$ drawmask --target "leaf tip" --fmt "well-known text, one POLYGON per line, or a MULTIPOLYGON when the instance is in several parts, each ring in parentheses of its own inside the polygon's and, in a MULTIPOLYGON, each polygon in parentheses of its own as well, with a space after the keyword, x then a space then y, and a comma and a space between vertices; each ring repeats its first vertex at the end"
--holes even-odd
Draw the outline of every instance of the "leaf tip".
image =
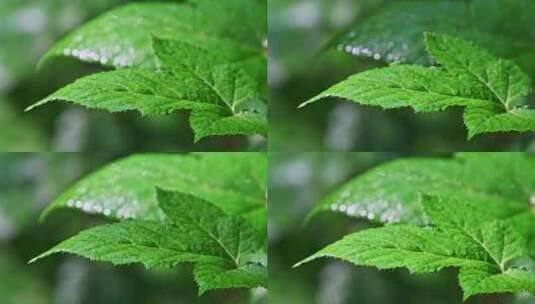
POLYGON ((27 262, 28 265, 31 264, 35 263, 36 261, 40 260, 49 255, 53 253, 52 251, 47 251, 33 258, 27 262))
POLYGON ((438 34, 433 32, 429 32, 425 31, 427 32, 423 32, 424 39, 433 39, 439 36, 438 35, 438 34))
POLYGON ((308 105, 313 103, 325 97, 327 97, 321 94, 308 100, 300 104, 297 108, 299 109, 303 108, 308 105))
POLYGON ((35 257, 28 261, 27 264, 30 265, 28 264, 33 264, 35 262, 40 259, 39 256, 37 257, 35 257))
POLYGON ((202 285, 198 285, 198 293, 197 291, 198 297, 199 297, 203 296, 208 290, 209 292, 209 288, 205 287, 202 285))
POLYGON ((472 130, 468 129, 467 140, 469 141, 474 139, 479 133, 479 132, 472 130))
POLYGON ((159 46, 164 43, 165 39, 162 38, 152 33, 151 32, 150 36, 152 43, 153 47, 155 46, 159 46))
POLYGON ((297 108, 300 109, 304 108, 306 106, 311 103, 311 101, 307 101, 305 102, 304 102, 298 105, 297 108))
POLYGON ((39 224, 45 223, 44 222, 48 216, 48 215, 50 212, 49 208, 45 209, 39 216, 38 221, 39 224))
POLYGON ((201 132, 197 131, 195 131, 194 134, 194 139, 193 139, 195 144, 198 144, 199 142, 209 136, 201 132))
POLYGON ((160 201, 162 199, 164 199, 169 197, 174 193, 169 191, 168 191, 158 186, 155 187, 156 191, 157 200, 160 201))
POLYGON ((36 108, 37 106, 38 108, 37 104, 32 104, 34 105, 31 105, 25 108, 24 111, 25 112, 29 112, 36 108))
POLYGON ((50 98, 46 98, 25 108, 24 112, 28 112, 34 110, 34 109, 43 105, 47 103, 51 100, 50 98))
POLYGON ((424 39, 424 44, 428 53, 432 54, 432 50, 434 49, 438 39, 441 35, 438 34, 433 32, 425 32, 423 33, 424 39))
POLYGON ((292 266, 292 268, 296 268, 301 266, 319 257, 318 253, 315 254, 310 256, 296 263, 292 266))
POLYGON ((35 67, 36 71, 42 71, 44 68, 53 57, 56 57, 55 53, 54 55, 51 51, 49 52, 48 52, 40 58, 35 67))

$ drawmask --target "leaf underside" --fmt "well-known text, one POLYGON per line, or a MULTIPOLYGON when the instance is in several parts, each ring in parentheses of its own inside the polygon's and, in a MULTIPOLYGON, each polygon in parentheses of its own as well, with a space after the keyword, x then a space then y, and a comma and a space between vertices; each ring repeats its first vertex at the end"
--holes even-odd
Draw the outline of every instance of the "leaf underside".
POLYGON ((460 106, 465 108, 464 122, 468 130, 468 138, 470 139, 479 134, 493 132, 518 132, 535 131, 535 112, 524 105, 525 99, 532 91, 531 81, 522 69, 511 61, 498 58, 468 41, 445 35, 425 33, 425 42, 428 52, 440 66, 427 68, 421 66, 397 64, 384 68, 370 70, 354 75, 330 88, 300 106, 312 103, 327 97, 338 97, 365 105, 379 106, 386 109, 405 107, 410 107, 417 112, 431 112, 440 111, 453 106, 460 106))
MULTIPOLYGON (((354 56, 365 57, 392 62, 398 61, 432 65, 433 61, 427 54, 421 39, 421 32, 434 32, 458 36, 475 42, 482 47, 493 50, 498 56, 515 60, 522 62, 521 58, 535 56, 535 45, 532 41, 535 37, 535 32, 530 25, 530 21, 535 17, 535 4, 529 0, 473 0, 466 3, 451 1, 434 1, 430 2, 412 1, 398 1, 386 4, 370 16, 358 21, 345 33, 341 35, 332 42, 338 49, 354 56), (404 24, 403 28, 398 26, 404 24)), ((532 76, 535 71, 530 70, 532 76)))
POLYGON ((528 241, 529 254, 535 257, 535 217, 531 203, 535 190, 535 158, 529 154, 517 153, 459 153, 453 159, 433 158, 409 158, 392 161, 378 166, 344 184, 323 199, 309 214, 309 219, 323 212, 330 211, 344 214, 351 217, 365 218, 380 223, 405 223, 419 225, 428 224, 428 219, 423 211, 422 202, 424 195, 430 195, 445 199, 453 197, 469 202, 478 203, 486 209, 480 216, 490 219, 495 218, 511 222, 528 241))
POLYGON ((165 216, 158 204, 155 187, 171 191, 177 191, 193 195, 214 203, 227 214, 244 216, 261 234, 266 235, 266 196, 267 160, 263 153, 200 153, 188 155, 156 154, 136 155, 115 162, 81 179, 61 194, 43 213, 43 218, 58 208, 75 208, 89 214, 101 214, 114 219, 164 220, 165 216))

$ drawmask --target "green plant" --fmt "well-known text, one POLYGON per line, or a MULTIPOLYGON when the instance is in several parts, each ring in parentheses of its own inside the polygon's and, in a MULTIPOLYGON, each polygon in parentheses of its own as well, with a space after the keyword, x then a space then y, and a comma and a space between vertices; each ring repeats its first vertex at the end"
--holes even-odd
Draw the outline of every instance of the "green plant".
POLYGON ((27 110, 58 100, 70 102, 90 108, 102 109, 114 112, 137 110, 143 115, 163 115, 180 110, 191 110, 190 123, 197 141, 208 136, 240 134, 267 136, 266 107, 266 1, 227 0, 221 1, 192 0, 182 3, 134 3, 117 8, 93 20, 70 34, 56 44, 41 60, 41 66, 54 58, 65 56, 111 68, 116 70, 86 76, 52 94, 27 110))
POLYGON ((194 263, 194 277, 198 285, 200 294, 213 289, 267 287, 266 211, 265 188, 267 170, 265 155, 258 153, 206 154, 187 155, 137 155, 111 164, 76 183, 53 202, 43 216, 58 208, 76 208, 91 214, 100 214, 119 222, 88 229, 54 247, 31 261, 35 261, 55 253, 65 252, 78 255, 97 261, 109 262, 118 265, 141 263, 148 268, 163 267, 173 267, 182 263, 194 263))
POLYGON ((354 56, 389 62, 399 61, 423 64, 432 64, 433 60, 428 55, 425 50, 425 46, 421 38, 423 32, 433 32, 457 36, 467 40, 473 41, 482 47, 493 51, 497 56, 513 60, 521 64, 531 76, 535 75, 534 65, 530 64, 535 55, 535 45, 533 41, 535 31, 530 24, 535 15, 535 2, 528 0, 472 0, 464 1, 438 0, 436 1, 388 1, 376 9, 368 8, 369 13, 331 41, 330 47, 335 47, 344 52, 354 56))
POLYGON ((533 156, 520 153, 460 153, 452 159, 428 158, 413 158, 397 160, 379 166, 345 184, 324 199, 311 213, 309 218, 329 210, 387 225, 353 233, 321 250, 297 265, 322 257, 335 257, 359 265, 388 269, 405 267, 414 273, 435 272, 447 267, 460 267, 459 281, 466 299, 477 294, 512 292, 535 292, 535 273, 533 269, 535 218, 533 211, 533 196, 535 192, 535 160, 533 156))
POLYGON ((335 36, 327 46, 356 57, 372 59, 378 62, 394 64, 387 68, 370 70, 354 75, 306 102, 302 106, 326 97, 338 97, 365 105, 379 106, 385 109, 409 107, 418 112, 437 112, 453 106, 464 107, 464 123, 468 129, 468 140, 482 133, 535 131, 534 111, 530 109, 532 80, 526 75, 535 76, 535 46, 534 42, 535 33, 529 23, 535 16, 535 4, 528 0, 473 0, 463 1, 439 0, 435 1, 386 1, 371 8, 347 29, 335 36), (437 69, 425 69, 421 66, 405 64, 438 65, 437 69), (437 33, 428 35, 422 40, 424 33, 437 33))
POLYGON ((416 65, 395 64, 389 67, 370 70, 357 74, 328 89, 302 105, 306 105, 327 97, 339 97, 367 105, 379 106, 388 109, 402 107, 411 107, 417 112, 429 112, 440 111, 453 106, 464 106, 464 122, 469 131, 468 135, 469 139, 480 133, 515 131, 535 131, 535 110, 528 108, 524 100, 532 91, 531 81, 521 68, 511 61, 497 58, 490 53, 465 40, 445 35, 426 33, 425 40, 428 51, 441 66, 427 68, 416 65))

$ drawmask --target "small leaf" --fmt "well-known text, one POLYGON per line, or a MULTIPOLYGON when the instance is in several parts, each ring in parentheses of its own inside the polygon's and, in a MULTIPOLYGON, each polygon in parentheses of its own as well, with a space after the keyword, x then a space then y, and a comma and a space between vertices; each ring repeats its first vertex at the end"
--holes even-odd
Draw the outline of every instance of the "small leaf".
POLYGON ((199 110, 192 113, 190 119, 192 127, 195 132, 195 140, 198 141, 208 136, 223 135, 245 134, 249 135, 260 134, 267 135, 267 122, 266 117, 255 113, 243 113, 236 115, 231 115, 227 112, 222 110, 218 111, 203 111, 199 110))
POLYGON ((533 293, 535 290, 535 277, 533 272, 516 269, 510 269, 503 272, 497 272, 494 268, 487 266, 479 266, 481 267, 467 268, 461 268, 459 275, 459 281, 462 287, 464 300, 466 300, 473 295, 485 293, 490 294, 508 292, 514 293, 529 292, 533 293))
POLYGON ((260 286, 267 286, 267 280, 268 275, 267 271, 267 267, 256 265, 242 265, 237 268, 229 263, 219 262, 214 262, 212 263, 197 263, 194 270, 195 279, 199 287, 199 294, 202 294, 209 290, 215 289, 238 288, 236 287, 248 288, 260 286))
POLYGON ((535 128, 535 110, 524 108, 516 108, 504 113, 501 107, 494 105, 488 105, 486 106, 465 108, 464 117, 464 121, 469 133, 468 137, 472 138, 477 135, 482 133, 497 132, 509 132, 513 131, 518 132, 532 132, 535 128))

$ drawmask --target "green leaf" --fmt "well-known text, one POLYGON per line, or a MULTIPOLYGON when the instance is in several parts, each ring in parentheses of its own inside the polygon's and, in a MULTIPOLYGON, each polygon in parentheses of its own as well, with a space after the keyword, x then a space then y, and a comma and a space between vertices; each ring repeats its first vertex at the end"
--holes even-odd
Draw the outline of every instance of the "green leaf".
POLYGON ((421 39, 421 34, 427 31, 445 33, 450 29, 458 28, 460 23, 464 23, 467 15, 464 4, 449 1, 435 2, 415 2, 397 1, 384 6, 369 17, 352 25, 348 31, 333 41, 339 50, 355 56, 369 57, 390 62, 406 61, 424 64, 430 62, 421 39), (400 28, 399 24, 407 24, 407 21, 411 24, 400 28))
POLYGON ((461 268, 459 275, 459 280, 462 287, 465 300, 469 298, 470 296, 482 293, 495 293, 527 291, 533 292, 533 286, 535 286, 535 279, 533 272, 516 269, 510 269, 500 273, 487 266, 479 266, 481 267, 467 268, 461 268))
POLYGON ((58 208, 76 208, 88 213, 96 213, 118 219, 135 219, 163 220, 165 216, 158 206, 155 187, 171 191, 177 191, 193 195, 214 203, 225 212, 232 215, 240 215, 248 219, 262 234, 266 235, 266 197, 267 161, 265 155, 260 153, 201 153, 189 155, 156 154, 136 155, 115 162, 80 180, 61 194, 43 213, 43 217, 58 208))
POLYGON ((209 136, 221 135, 244 134, 252 135, 257 134, 267 134, 267 118, 263 115, 252 113, 242 113, 235 115, 228 115, 225 111, 222 110, 218 111, 197 111, 193 112, 190 118, 191 125, 195 133, 195 140, 198 141, 203 138, 209 136))
MULTIPOLYGON (((422 201, 426 195, 436 196, 444 199, 454 197, 464 201, 478 203, 486 209, 478 215, 483 220, 497 218, 511 221, 529 242, 530 254, 535 256, 535 217, 532 203, 535 191, 535 157, 521 153, 460 153, 452 159, 444 158, 411 158, 396 160, 380 165, 347 182, 325 197, 309 214, 309 219, 325 211, 338 212, 352 217, 365 218, 382 223, 406 223, 422 225, 427 223, 428 219, 423 212, 422 201)), ((451 212, 457 212, 453 208, 451 212)))
POLYGON ((488 52, 467 41, 446 35, 426 34, 425 39, 428 51, 441 66, 428 68, 418 66, 396 65, 384 68, 366 71, 348 78, 301 105, 302 106, 315 102, 326 97, 339 97, 365 105, 379 106, 386 109, 405 107, 411 107, 416 111, 440 111, 452 106, 461 106, 466 108, 465 123, 469 130, 469 139, 479 133, 514 131, 520 132, 535 131, 535 125, 531 112, 523 105, 525 98, 532 92, 531 79, 513 62, 495 57, 488 52))
POLYGON ((192 125, 197 141, 208 136, 243 134, 251 135, 258 134, 267 136, 267 128, 266 113, 246 105, 253 104, 265 104, 265 99, 261 96, 259 87, 255 80, 238 65, 225 63, 221 58, 190 44, 174 40, 165 40, 154 38, 154 48, 164 67, 159 71, 135 68, 131 69, 124 69, 87 76, 61 89, 27 109, 29 110, 56 100, 69 101, 89 108, 104 109, 113 112, 136 110, 145 115, 161 115, 180 110, 192 110, 192 125), (202 117, 207 117, 209 121, 203 122, 202 117))
POLYGON ((332 42, 340 50, 354 56, 366 57, 391 62, 399 61, 426 64, 432 64, 432 59, 425 53, 425 47, 421 39, 421 34, 425 32, 435 32, 443 34, 455 35, 475 42, 482 47, 491 49, 499 56, 512 59, 516 59, 525 56, 535 56, 535 45, 533 41, 535 31, 531 30, 530 22, 535 16, 535 6, 531 0, 474 0, 467 3, 456 1, 397 1, 388 3, 368 16, 360 19, 353 24, 348 31, 341 35, 332 42))
POLYGON ((336 97, 345 99, 365 105, 377 106, 387 109, 403 107, 411 107, 418 112, 430 112, 443 110, 451 106, 484 105, 486 101, 461 95, 458 88, 460 84, 456 78, 441 70, 425 68, 420 66, 395 65, 387 68, 374 69, 354 75, 328 89, 304 104, 302 106, 318 101, 327 97, 336 97))
POLYGON ((524 108, 516 108, 504 113, 503 112, 501 107, 494 104, 480 107, 470 107, 466 108, 463 116, 464 118, 464 122, 468 130, 470 138, 482 133, 495 132, 508 132, 512 131, 527 132, 535 130, 535 110, 524 108))
POLYGON ((194 270, 194 276, 196 281, 199 286, 199 291, 201 294, 212 289, 222 289, 242 287, 243 288, 249 288, 261 286, 267 287, 267 283, 268 271, 267 267, 258 265, 244 265, 237 268, 230 263, 220 262, 211 262, 209 263, 198 263, 194 270))
POLYGON ((27 108, 28 111, 53 101, 71 102, 89 108, 118 112, 136 110, 143 115, 165 115, 178 110, 191 110, 191 124, 197 141, 210 136, 237 135, 256 135, 267 136, 266 85, 266 54, 265 50, 266 24, 266 1, 228 0, 214 2, 207 0, 191 0, 183 3, 138 3, 122 6, 99 17, 67 36, 49 51, 42 62, 60 56, 76 57, 83 61, 96 63, 117 68, 128 67, 84 77, 65 87, 27 108))
POLYGON ((535 272, 523 270, 511 265, 512 261, 526 256, 526 243, 524 238, 516 231, 511 223, 493 220, 482 220, 480 214, 486 210, 480 204, 451 199, 440 199, 427 197, 425 210, 431 221, 436 227, 420 227, 408 225, 393 225, 380 228, 369 229, 351 234, 321 250, 297 265, 322 257, 332 257, 339 258, 357 265, 374 266, 381 269, 406 268, 413 273, 435 272, 447 267, 457 267, 461 268, 460 281, 466 299, 474 294, 513 292, 535 292, 535 272))
POLYGON ((128 221, 96 227, 82 232, 30 261, 34 262, 52 254, 61 252, 75 254, 97 261, 111 262, 115 265, 122 265, 134 263, 143 263, 147 268, 160 267, 173 267, 178 264, 187 262, 195 264, 195 277, 200 287, 199 294, 211 289, 267 286, 267 272, 266 265, 252 264, 245 258, 249 255, 266 251, 265 239, 251 224, 240 217, 225 214, 221 209, 206 201, 190 195, 158 190, 158 200, 161 208, 166 216, 166 221, 162 223, 140 220, 128 221))
POLYGON ((158 61, 152 48, 151 35, 169 39, 176 39, 215 51, 231 61, 243 61, 254 57, 260 63, 264 58, 262 42, 266 35, 266 1, 258 1, 228 0, 222 1, 192 0, 180 4, 170 3, 132 3, 113 10, 93 20, 71 33, 55 45, 42 59, 42 64, 53 58, 65 56, 74 57, 82 61, 99 63, 105 66, 116 67, 132 66, 157 67, 158 61))
POLYGON ((495 56, 485 50, 480 48, 469 42, 456 38, 446 36, 427 34, 425 38, 426 45, 429 52, 438 63, 442 65, 447 72, 457 77, 464 86, 460 86, 466 90, 461 93, 472 95, 479 98, 497 101, 508 111, 516 105, 520 103, 520 99, 530 94, 532 90, 531 85, 531 81, 527 75, 515 64, 511 61, 496 58, 495 56))

